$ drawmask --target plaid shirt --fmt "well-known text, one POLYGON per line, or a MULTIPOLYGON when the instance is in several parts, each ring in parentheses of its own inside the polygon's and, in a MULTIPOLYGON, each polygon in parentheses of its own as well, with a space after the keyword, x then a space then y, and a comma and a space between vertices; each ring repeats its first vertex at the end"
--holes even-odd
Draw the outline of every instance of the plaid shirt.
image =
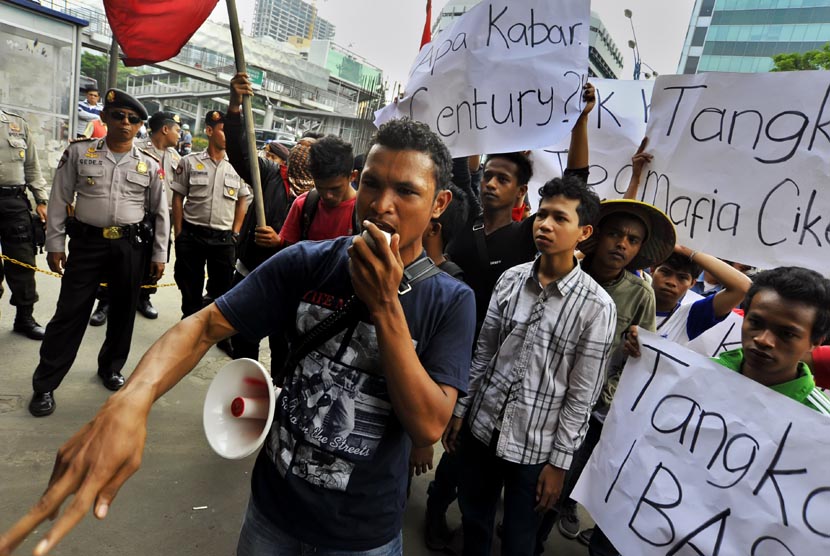
POLYGON ((469 394, 458 401, 454 413, 458 417, 466 416, 473 435, 488 446, 496 428, 501 430, 495 454, 502 459, 521 464, 549 463, 559 468, 568 469, 575 451, 581 444, 587 431, 589 416, 602 387, 616 320, 616 308, 610 296, 576 264, 572 271, 543 289, 536 278, 538 260, 508 269, 496 284, 480 334, 470 373, 469 394))

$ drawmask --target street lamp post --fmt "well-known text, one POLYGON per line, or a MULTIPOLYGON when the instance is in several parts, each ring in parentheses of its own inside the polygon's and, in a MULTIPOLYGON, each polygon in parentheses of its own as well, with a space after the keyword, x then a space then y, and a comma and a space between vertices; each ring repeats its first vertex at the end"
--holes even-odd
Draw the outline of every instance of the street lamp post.
POLYGON ((640 80, 641 71, 641 67, 644 66, 651 70, 651 73, 645 73, 645 78, 648 79, 653 76, 657 77, 658 73, 648 64, 642 61, 636 37, 636 32, 633 23, 633 12, 629 9, 625 9, 624 12, 625 17, 629 19, 633 36, 633 40, 628 40, 628 46, 633 50, 634 58, 633 80, 640 80))
POLYGON ((641 59, 639 49, 636 37, 636 32, 633 23, 633 12, 629 9, 625 9, 624 12, 625 17, 629 19, 633 37, 633 40, 628 40, 628 46, 633 50, 634 58, 633 80, 640 80, 641 59))

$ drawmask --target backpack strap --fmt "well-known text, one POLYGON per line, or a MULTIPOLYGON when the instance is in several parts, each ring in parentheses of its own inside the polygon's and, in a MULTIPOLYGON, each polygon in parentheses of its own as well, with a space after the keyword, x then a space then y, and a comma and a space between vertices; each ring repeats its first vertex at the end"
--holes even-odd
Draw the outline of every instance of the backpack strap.
MULTIPOLYGON (((365 306, 354 293, 348 299, 342 307, 332 313, 301 336, 292 339, 290 352, 281 376, 272 377, 279 386, 286 375, 294 370, 302 359, 314 349, 327 341, 342 331, 354 326, 366 312, 365 306)), ((399 295, 404 295, 410 292, 414 285, 441 272, 429 257, 422 257, 405 268, 401 284, 398 289, 399 295)))
POLYGON ((319 199, 319 192, 314 188, 309 190, 304 203, 301 215, 301 227, 300 240, 307 240, 310 228, 317 212, 319 199))
POLYGON ((490 261, 486 243, 486 236, 485 234, 483 217, 480 214, 474 221, 472 228, 473 234, 475 238, 476 252, 479 261, 484 264, 484 268, 489 267, 490 261))

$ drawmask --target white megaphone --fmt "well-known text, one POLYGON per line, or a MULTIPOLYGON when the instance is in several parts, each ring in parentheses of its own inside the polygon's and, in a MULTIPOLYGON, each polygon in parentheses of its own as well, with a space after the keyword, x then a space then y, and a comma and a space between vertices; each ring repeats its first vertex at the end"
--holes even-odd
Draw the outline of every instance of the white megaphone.
POLYGON ((242 459, 257 451, 269 433, 274 416, 278 389, 274 387, 270 375, 258 361, 244 358, 232 361, 223 367, 214 378, 208 390, 203 411, 203 424, 208 442, 213 450, 219 455, 228 459, 242 459))

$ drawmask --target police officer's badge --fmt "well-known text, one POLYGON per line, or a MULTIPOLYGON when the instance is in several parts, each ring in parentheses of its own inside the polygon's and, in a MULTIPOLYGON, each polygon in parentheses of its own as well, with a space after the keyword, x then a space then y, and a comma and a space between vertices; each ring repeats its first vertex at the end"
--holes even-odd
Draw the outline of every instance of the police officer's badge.
POLYGON ((20 158, 25 158, 25 152, 24 150, 20 150, 19 153, 20 158))
POLYGON ((144 161, 141 161, 137 163, 136 170, 137 172, 142 174, 146 174, 148 170, 148 166, 147 165, 144 161))
POLYGON ((232 196, 235 194, 235 190, 232 188, 228 190, 229 195, 232 196))
POLYGON ((176 115, 173 115, 173 121, 178 124, 182 123, 181 122, 181 120, 178 114, 174 114, 176 115))
POLYGON ((106 98, 107 102, 114 102, 116 97, 116 94, 114 90, 110 90, 108 93, 106 98))
POLYGON ((197 163, 196 166, 196 170, 204 170, 205 166, 201 163, 197 163))
POLYGON ((91 186, 91 185, 95 185, 95 181, 92 177, 88 177, 86 181, 87 181, 87 184, 91 186))
POLYGON ((15 133, 19 133, 21 130, 21 128, 17 123, 13 122, 9 122, 9 127, 11 131, 15 133))
POLYGON ((98 158, 98 155, 96 151, 95 147, 90 147, 84 155, 87 158, 92 158, 90 159, 98 158))
POLYGON ((211 119, 214 121, 218 121, 221 119, 221 115, 218 111, 214 111, 211 116, 211 119))

